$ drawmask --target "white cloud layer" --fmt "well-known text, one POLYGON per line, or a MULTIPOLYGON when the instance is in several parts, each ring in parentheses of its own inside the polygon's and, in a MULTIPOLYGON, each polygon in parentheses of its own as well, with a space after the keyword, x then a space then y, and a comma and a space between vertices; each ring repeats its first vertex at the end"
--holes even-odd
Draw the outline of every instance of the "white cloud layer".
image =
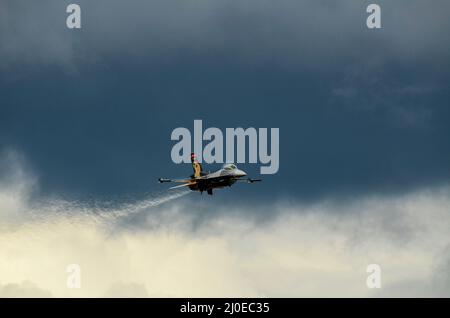
POLYGON ((367 297, 386 296, 450 296, 450 191, 448 187, 432 190, 424 190, 400 196, 356 198, 347 202, 325 201, 307 206, 297 202, 280 202, 269 206, 214 206, 213 202, 202 204, 211 214, 200 216, 195 211, 203 197, 173 200, 167 197, 101 209, 95 206, 58 200, 37 200, 30 196, 32 189, 27 182, 27 174, 16 174, 16 183, 0 183, 0 297, 32 296, 90 297, 145 296, 213 297, 243 296, 247 297, 274 296, 300 297, 309 296, 367 297), (366 266, 372 263, 380 264, 382 272, 382 288, 375 290, 366 288, 366 266), (81 268, 81 289, 69 289, 66 285, 68 274, 65 270, 69 264, 79 264, 81 268), (272 211, 270 218, 256 217, 259 210, 272 211), (141 221, 133 223, 132 216, 139 216, 141 221))

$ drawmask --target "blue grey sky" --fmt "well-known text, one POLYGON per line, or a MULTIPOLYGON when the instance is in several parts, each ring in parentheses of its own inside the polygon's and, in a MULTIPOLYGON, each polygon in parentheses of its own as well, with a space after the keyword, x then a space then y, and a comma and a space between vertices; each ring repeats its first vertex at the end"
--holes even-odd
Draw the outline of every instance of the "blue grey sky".
MULTIPOLYGON (((174 165, 170 159, 171 131, 178 126, 193 129, 193 119, 202 119, 205 127, 280 127, 280 171, 274 175, 263 176, 264 183, 220 192, 223 198, 255 198, 266 200, 288 196, 308 201, 331 196, 344 197, 370 193, 397 193, 447 184, 450 178, 450 106, 450 55, 448 1, 378 1, 382 9, 382 30, 368 30, 365 24, 367 1, 80 1, 75 1, 82 7, 82 30, 68 30, 65 25, 67 1, 46 1, 36 3, 25 1, 1 1, 0 9, 0 151, 16 151, 22 155, 29 170, 38 177, 40 193, 84 197, 111 197, 162 190, 155 180, 161 176, 182 177, 191 173, 190 164, 174 165)), ((260 165, 243 164, 242 168, 257 178, 260 165)))
MULTIPOLYGON (((448 297, 450 289, 450 144, 450 0, 359 0, 44 0, 38 1, 0 0, 0 260, 0 293, 0 297, 35 296, 80 297, 314 297, 448 297), (194 119, 202 119, 204 127, 280 128, 280 169, 276 175, 264 175, 261 184, 239 184, 210 196, 181 190, 167 190, 168 184, 157 184, 157 177, 184 177, 193 173, 190 164, 175 165, 171 159, 171 131, 179 126, 193 130, 194 119), (82 30, 69 30, 66 26, 66 6, 73 1, 82 8, 82 30), (373 1, 381 6, 382 29, 370 31, 366 26, 366 6, 373 1), (67 264, 78 264, 82 271, 82 289, 67 289, 67 264), (370 289, 367 285, 368 264, 378 264, 382 271, 382 289, 370 289)), ((244 164, 239 167, 258 178, 260 165, 244 164)))

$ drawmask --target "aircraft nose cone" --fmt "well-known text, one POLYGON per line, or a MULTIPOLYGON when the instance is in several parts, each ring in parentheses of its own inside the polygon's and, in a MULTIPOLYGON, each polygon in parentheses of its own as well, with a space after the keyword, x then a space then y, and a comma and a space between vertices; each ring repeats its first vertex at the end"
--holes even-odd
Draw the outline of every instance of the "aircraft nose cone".
POLYGON ((239 177, 243 177, 247 175, 246 172, 242 171, 243 170, 239 170, 238 169, 237 174, 239 177))

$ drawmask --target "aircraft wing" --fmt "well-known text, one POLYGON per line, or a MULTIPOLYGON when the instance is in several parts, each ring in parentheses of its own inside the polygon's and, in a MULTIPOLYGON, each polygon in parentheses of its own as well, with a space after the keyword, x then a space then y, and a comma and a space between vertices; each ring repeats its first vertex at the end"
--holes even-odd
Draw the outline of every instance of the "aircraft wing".
POLYGON ((172 179, 160 178, 157 180, 161 183, 175 182, 182 183, 188 183, 194 181, 191 179, 172 179))
POLYGON ((190 182, 192 183, 187 183, 179 185, 169 188, 170 189, 174 189, 188 186, 196 184, 195 182, 190 182))
POLYGON ((245 182, 249 183, 260 182, 263 180, 261 179, 256 179, 248 178, 246 179, 237 179, 237 181, 245 182))

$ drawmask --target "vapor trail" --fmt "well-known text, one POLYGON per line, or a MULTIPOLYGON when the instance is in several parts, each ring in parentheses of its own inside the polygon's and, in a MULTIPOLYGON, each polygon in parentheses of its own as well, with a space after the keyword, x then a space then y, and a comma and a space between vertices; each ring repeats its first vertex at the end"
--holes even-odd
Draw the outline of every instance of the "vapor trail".
POLYGON ((109 210, 105 210, 99 211, 98 215, 103 218, 112 219, 116 219, 121 218, 145 211, 146 210, 153 207, 156 207, 162 204, 184 196, 191 192, 188 190, 183 190, 179 191, 174 191, 170 193, 166 193, 148 198, 143 200, 132 203, 126 204, 121 207, 117 209, 109 210))
POLYGON ((112 222, 139 213, 145 212, 160 205, 184 196, 191 192, 188 190, 173 191, 158 193, 153 193, 140 200, 136 200, 130 203, 122 203, 117 201, 111 202, 94 202, 72 201, 59 199, 55 199, 42 202, 28 209, 27 213, 28 219, 33 223, 37 222, 42 223, 53 223, 58 221, 64 219, 72 223, 82 223, 88 221, 96 223, 112 222))

